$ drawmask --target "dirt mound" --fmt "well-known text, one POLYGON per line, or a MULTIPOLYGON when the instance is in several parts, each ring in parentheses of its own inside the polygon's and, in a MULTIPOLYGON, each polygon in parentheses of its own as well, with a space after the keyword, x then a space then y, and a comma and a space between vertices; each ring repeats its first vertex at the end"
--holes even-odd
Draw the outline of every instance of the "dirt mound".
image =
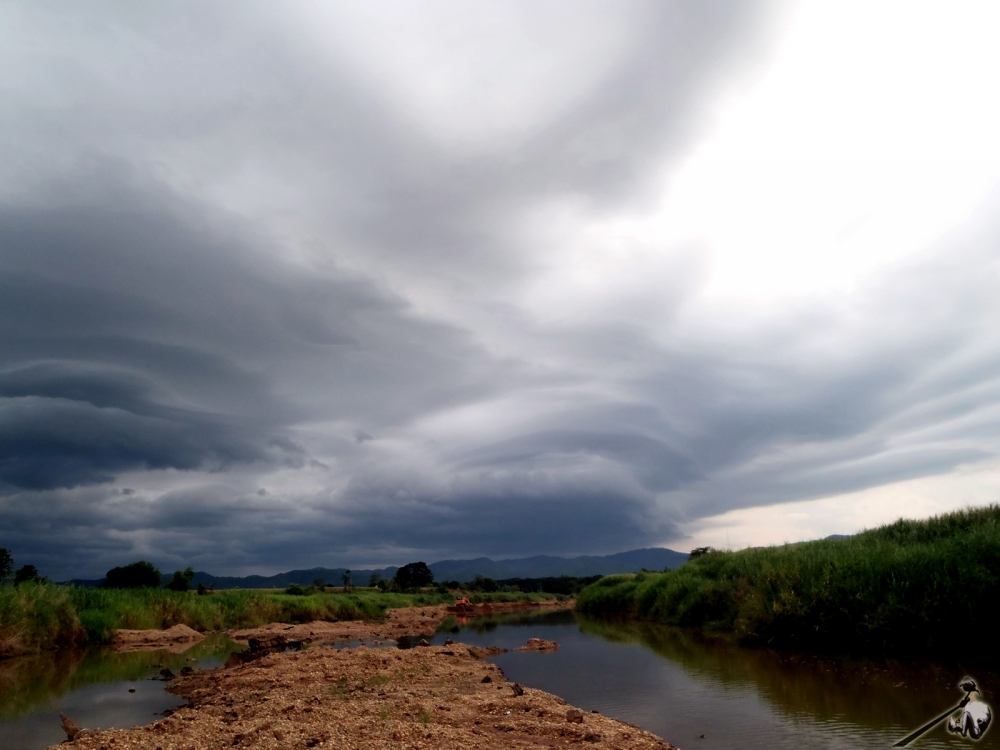
POLYGON ((178 624, 164 630, 133 630, 123 629, 116 631, 113 643, 115 649, 121 651, 157 650, 186 650, 192 643, 202 640, 205 636, 201 633, 184 624, 178 624))

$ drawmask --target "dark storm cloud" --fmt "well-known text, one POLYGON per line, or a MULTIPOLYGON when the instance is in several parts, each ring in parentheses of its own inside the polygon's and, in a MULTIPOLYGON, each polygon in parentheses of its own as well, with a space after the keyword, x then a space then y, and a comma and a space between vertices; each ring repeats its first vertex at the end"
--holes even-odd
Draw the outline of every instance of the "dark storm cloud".
MULTIPOLYGON (((192 413, 175 412, 170 419, 144 416, 112 407, 100 409, 84 403, 29 397, 0 399, 0 494, 15 488, 44 489, 112 481, 118 472, 129 469, 190 469, 205 467, 221 470, 234 463, 265 459, 268 446, 257 436, 257 442, 243 438, 237 425, 227 425, 223 420, 192 413)), ((294 448, 285 441, 281 448, 294 448)), ((278 440, 272 440, 271 446, 277 448, 278 440)))
POLYGON ((322 395, 324 408, 346 419, 356 410, 371 424, 466 393, 474 386, 463 382, 458 356, 469 351, 460 336, 443 327, 408 319, 404 303, 347 274, 325 278, 309 277, 268 259, 266 243, 250 238, 235 219, 224 230, 210 227, 202 211, 153 186, 120 185, 114 172, 88 174, 91 183, 116 198, 112 209, 101 204, 101 194, 81 204, 6 207, 0 211, 0 239, 6 271, 0 283, 0 327, 5 345, 0 370, 0 489, 65 487, 111 480, 120 471, 134 469, 224 469, 232 464, 261 461, 301 465, 302 452, 286 429, 308 413, 310 406, 282 391, 298 385, 306 395, 322 395), (454 375, 416 385, 424 405, 373 394, 391 390, 415 374, 446 365, 454 375), (408 373, 384 359, 391 350, 407 355, 408 373), (430 338, 438 344, 432 351, 416 343, 430 338))
POLYGON ((671 448, 662 440, 639 434, 606 430, 589 432, 565 430, 548 430, 535 433, 522 433, 513 438, 478 448, 463 457, 461 464, 467 467, 494 467, 527 466, 545 462, 554 456, 559 457, 588 455, 601 457, 610 461, 627 465, 641 483, 651 491, 665 491, 690 482, 697 476, 689 458, 671 448))
MULTIPOLYGON (((686 521, 737 508, 846 491, 943 471, 993 454, 997 391, 995 335, 984 324, 996 310, 992 250, 1000 233, 989 215, 974 219, 980 233, 894 270, 844 305, 800 299, 731 333, 700 320, 698 304, 712 264, 699 246, 642 248, 655 266, 636 265, 634 286, 616 296, 578 243, 629 247, 628 230, 599 222, 646 211, 712 118, 716 92, 736 85, 765 58, 775 19, 770 3, 600 3, 399 7, 249 3, 156 5, 39 3, 0 8, 0 81, 8 104, 0 115, 0 398, 0 543, 53 576, 67 576, 67 547, 90 576, 137 557, 220 572, 510 554, 610 552, 664 541, 686 521), (507 34, 474 25, 478 12, 524 12, 507 34), (582 270, 596 277, 592 295, 569 283, 582 270), (413 26, 402 40, 382 35, 413 26)), ((608 268, 631 264, 625 251, 608 268)))
POLYGON ((647 497, 621 494, 612 488, 605 489, 562 481, 548 487, 535 487, 531 477, 520 477, 517 489, 493 493, 488 482, 483 482, 478 495, 457 494, 401 497, 393 493, 384 498, 366 491, 363 502, 340 523, 333 525, 326 537, 341 547, 349 545, 357 549, 391 547, 412 554, 436 557, 490 555, 496 556, 531 555, 542 549, 549 554, 578 554, 580 539, 586 539, 589 548, 596 551, 621 550, 650 545, 676 532, 675 528, 653 508, 647 497))

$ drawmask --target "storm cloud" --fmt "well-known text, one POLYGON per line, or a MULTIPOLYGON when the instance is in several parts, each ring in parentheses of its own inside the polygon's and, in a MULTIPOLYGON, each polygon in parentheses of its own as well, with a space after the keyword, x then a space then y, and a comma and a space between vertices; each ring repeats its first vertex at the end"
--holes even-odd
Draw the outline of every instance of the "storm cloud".
MULTIPOLYGON (((656 544, 695 545, 700 522, 735 510, 832 497, 993 464, 1000 448, 1000 315, 996 153, 981 154, 982 173, 958 174, 950 192, 930 170, 970 163, 946 150, 947 122, 923 145, 933 157, 867 158, 863 149, 906 147, 865 129, 853 153, 814 134, 802 97, 820 113, 882 108, 849 87, 853 74, 796 42, 815 19, 781 3, 427 3, 407 5, 268 3, 87 4, 37 2, 0 8, 0 79, 7 104, 0 119, 0 544, 55 578, 94 574, 139 557, 226 574, 326 565, 382 565, 461 556, 607 553, 656 544), (802 88, 794 68, 817 85, 802 88)), ((941 507, 995 500, 955 491, 941 507)), ((961 102, 986 134, 993 115, 961 102)))

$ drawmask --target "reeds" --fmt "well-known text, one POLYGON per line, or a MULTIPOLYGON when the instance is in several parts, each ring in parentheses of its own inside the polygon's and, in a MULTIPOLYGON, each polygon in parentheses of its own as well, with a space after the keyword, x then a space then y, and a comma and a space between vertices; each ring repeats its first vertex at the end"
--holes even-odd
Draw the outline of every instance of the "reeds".
MULTIPOLYGON (((0 657, 36 652, 65 645, 108 643, 117 629, 159 629, 182 623, 202 632, 255 626, 273 622, 298 622, 380 618, 391 608, 451 603, 456 594, 428 591, 415 593, 383 592, 368 590, 298 595, 269 590, 237 589, 216 591, 206 595, 162 589, 122 589, 80 588, 47 583, 26 583, 0 586, 0 657)), ((542 599, 545 595, 499 592, 475 595, 475 601, 532 601, 542 599)))
POLYGON ((950 513, 924 521, 901 521, 851 537, 730 552, 713 552, 693 559, 678 569, 662 573, 609 576, 586 588, 578 598, 577 608, 592 615, 637 618, 731 633, 744 642, 834 651, 944 654, 965 644, 975 644, 974 660, 1000 662, 1000 643, 990 642, 1000 590, 1000 506, 950 513))

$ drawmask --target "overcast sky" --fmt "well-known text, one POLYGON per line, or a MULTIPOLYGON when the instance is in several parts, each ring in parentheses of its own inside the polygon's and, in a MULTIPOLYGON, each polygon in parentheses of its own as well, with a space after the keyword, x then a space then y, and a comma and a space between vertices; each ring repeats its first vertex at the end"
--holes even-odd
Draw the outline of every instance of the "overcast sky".
POLYGON ((654 545, 735 547, 812 538, 998 500, 1000 489, 1000 50, 996 3, 667 1, 287 2, 31 2, 0 3, 0 544, 51 577, 93 576, 135 559, 232 575, 321 565, 358 567, 451 557, 598 554, 654 545))

